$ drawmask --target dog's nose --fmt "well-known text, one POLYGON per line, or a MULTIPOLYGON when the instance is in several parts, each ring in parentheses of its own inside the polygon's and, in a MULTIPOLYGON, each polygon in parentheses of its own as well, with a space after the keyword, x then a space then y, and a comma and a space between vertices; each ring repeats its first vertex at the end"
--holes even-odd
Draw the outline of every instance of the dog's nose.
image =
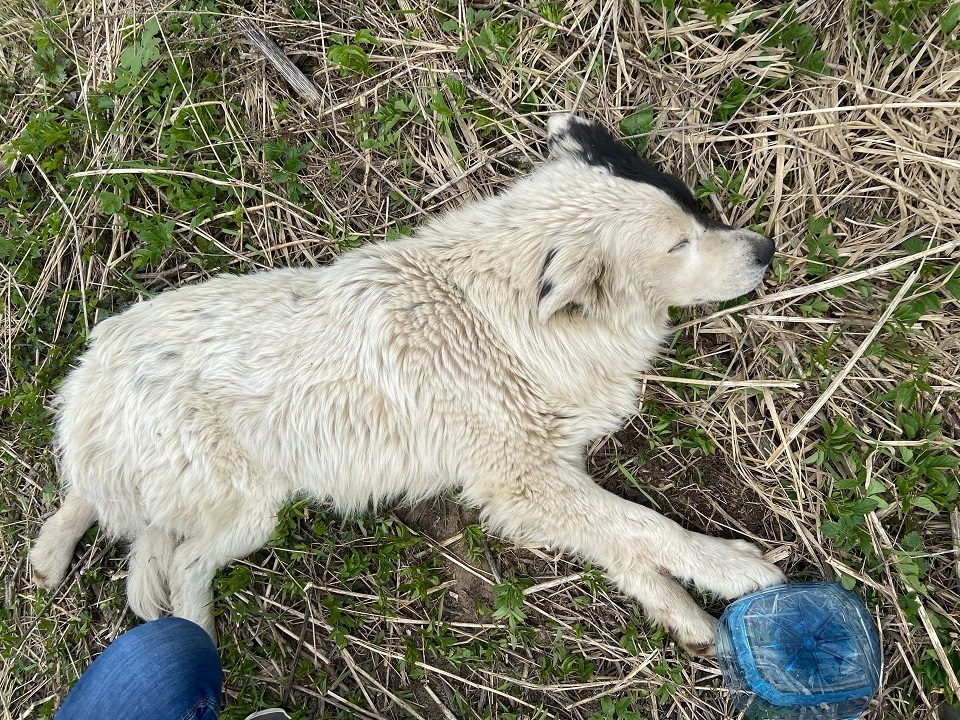
POLYGON ((755 247, 755 258, 757 263, 765 266, 769 264, 775 252, 775 246, 773 240, 766 237, 761 236, 755 247))

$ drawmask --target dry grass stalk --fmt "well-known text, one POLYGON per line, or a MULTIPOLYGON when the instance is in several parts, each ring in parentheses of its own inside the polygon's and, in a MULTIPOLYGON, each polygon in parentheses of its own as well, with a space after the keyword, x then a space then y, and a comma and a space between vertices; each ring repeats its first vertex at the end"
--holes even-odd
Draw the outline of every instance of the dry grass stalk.
MULTIPOLYGON (((306 81, 306 101, 245 45, 233 5, 212 14, 197 4, 116 2, 44 8, 16 0, 0 14, 0 191, 14 178, 41 198, 29 207, 7 199, 0 218, 1 372, 0 454, 4 459, 0 560, 5 584, 0 641, 1 718, 37 718, 55 706, 74 677, 133 620, 123 610, 121 553, 93 535, 64 588, 45 598, 29 585, 24 557, 55 488, 55 468, 42 435, 44 405, 86 328, 139 295, 202 280, 215 272, 325 263, 354 243, 384 240, 392 230, 495 190, 542 157, 544 119, 556 110, 576 110, 615 127, 645 103, 654 109, 646 153, 693 184, 704 178, 723 185, 720 167, 738 179, 704 198, 725 222, 759 225, 778 241, 777 267, 764 289, 740 305, 681 314, 674 343, 645 382, 644 412, 591 450, 591 469, 598 481, 695 529, 755 539, 796 578, 851 577, 870 598, 886 645, 884 687, 868 717, 907 718, 930 713, 957 685, 958 583, 956 511, 902 510, 912 496, 909 463, 933 455, 956 459, 960 427, 960 325, 954 281, 960 243, 960 102, 960 59, 938 27, 938 8, 917 19, 918 45, 898 60, 879 38, 890 26, 874 9, 817 1, 798 5, 794 25, 812 24, 828 73, 797 72, 798 55, 772 38, 783 8, 748 3, 715 20, 712 3, 688 2, 686 20, 675 22, 661 5, 624 1, 424 6, 413 2, 315 3, 298 0, 266 6, 246 19, 276 40, 306 81), (141 78, 163 66, 171 79, 153 105, 136 92, 117 93, 108 112, 96 105, 123 73, 124 54, 154 18, 158 53, 141 78), (20 153, 42 112, 73 119, 75 129, 104 116, 107 130, 79 133, 69 146, 76 166, 58 168, 47 149, 20 153), (841 506, 872 496, 886 499, 863 514, 857 548, 847 548, 829 532, 841 506), (138 228, 152 218, 170 223, 171 244, 154 262, 132 265, 147 243, 138 228), (361 47, 369 65, 354 72, 333 63, 330 49, 345 44, 361 47), (173 196, 184 189, 218 198, 214 211, 177 209, 173 196), (940 418, 941 435, 905 432, 913 415, 940 418), (925 384, 913 404, 879 399, 918 379, 925 384), (277 182, 287 150, 308 145, 292 178, 277 182), (768 88, 738 107, 729 94, 736 81, 768 88), (103 199, 122 187, 131 193, 121 212, 104 212, 103 199), (829 216, 828 253, 807 222, 829 216), (71 78, 58 84, 55 68, 34 74, 47 52, 71 78), (165 147, 173 129, 190 135, 196 145, 165 147), (16 253, 37 236, 45 238, 35 258, 16 253), (917 580, 928 590, 912 607, 917 580), (394 116, 396 137, 380 137, 394 116)), ((446 501, 418 513, 341 526, 318 510, 297 507, 293 546, 261 551, 221 577, 228 706, 240 717, 258 703, 282 698, 314 715, 346 710, 362 717, 547 716, 591 719, 605 698, 625 699, 642 717, 712 719, 732 715, 714 664, 686 657, 643 626, 632 604, 609 592, 578 564, 541 549, 485 547, 467 555, 460 534, 471 519, 446 501), (512 577, 532 578, 521 595, 525 641, 510 643, 505 621, 491 618, 498 585, 512 577), (405 568, 377 574, 385 539, 414 538, 399 554, 405 568), (418 595, 408 588, 415 572, 438 581, 418 595), (365 557, 372 564, 351 578, 344 569, 365 557), (456 653, 489 649, 483 662, 456 653), (593 667, 587 678, 574 668, 581 659, 593 667)))

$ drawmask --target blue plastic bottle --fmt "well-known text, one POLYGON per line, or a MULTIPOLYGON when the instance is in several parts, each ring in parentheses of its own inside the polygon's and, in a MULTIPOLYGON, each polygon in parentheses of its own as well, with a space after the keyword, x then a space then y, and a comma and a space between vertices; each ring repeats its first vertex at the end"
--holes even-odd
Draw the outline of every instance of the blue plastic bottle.
POLYGON ((835 583, 798 583, 769 588, 742 598, 730 605, 721 618, 715 632, 718 660, 733 702, 751 720, 778 718, 788 720, 846 720, 859 717, 879 687, 881 663, 880 645, 875 625, 862 600, 835 583))

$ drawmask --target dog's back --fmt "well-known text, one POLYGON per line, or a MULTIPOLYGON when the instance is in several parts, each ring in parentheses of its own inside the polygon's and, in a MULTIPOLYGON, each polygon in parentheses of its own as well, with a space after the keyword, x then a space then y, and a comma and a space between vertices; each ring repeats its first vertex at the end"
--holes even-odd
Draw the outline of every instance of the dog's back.
POLYGON ((99 520, 111 534, 134 538, 149 524, 168 526, 185 535, 210 526, 215 518, 227 526, 235 515, 230 493, 257 494, 268 504, 280 503, 303 490, 349 513, 398 494, 422 495, 437 490, 436 477, 452 471, 436 462, 455 440, 452 427, 431 425, 431 433, 422 433, 434 413, 448 418, 447 403, 470 405, 460 375, 481 370, 462 366, 478 362, 478 347, 460 353, 461 338, 473 337, 480 344, 475 321, 438 278, 415 266, 402 247, 373 247, 325 269, 280 271, 226 277, 158 296, 100 324, 80 365, 64 382, 58 434, 65 483, 97 507, 99 520), (429 487, 417 488, 417 477, 432 475, 429 487), (411 461, 426 463, 426 468, 409 467, 411 461))

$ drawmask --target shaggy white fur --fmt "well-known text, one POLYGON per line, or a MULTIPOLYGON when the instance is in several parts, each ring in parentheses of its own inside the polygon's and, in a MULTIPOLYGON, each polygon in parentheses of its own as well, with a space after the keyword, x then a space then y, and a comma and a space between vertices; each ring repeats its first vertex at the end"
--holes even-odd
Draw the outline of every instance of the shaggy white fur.
POLYGON ((734 298, 759 284, 773 249, 769 239, 706 222, 654 184, 627 179, 587 159, 567 130, 589 122, 565 115, 550 120, 551 157, 543 166, 501 194, 437 218, 411 238, 362 248, 321 269, 291 269, 224 277, 157 296, 103 322, 93 331, 89 350, 62 386, 57 436, 66 500, 44 526, 30 553, 36 581, 47 588, 62 582, 79 537, 97 519, 106 533, 132 541, 128 586, 129 606, 145 620, 169 610, 200 624, 212 634, 211 581, 218 568, 261 547, 270 537, 279 507, 299 494, 311 496, 349 514, 400 496, 415 499, 458 487, 465 502, 478 505, 492 528, 505 536, 560 547, 604 568, 612 581, 694 652, 710 652, 714 622, 671 576, 728 599, 785 579, 751 544, 703 536, 598 487, 584 469, 584 447, 637 411, 637 373, 645 369, 666 334, 669 306, 734 298))

